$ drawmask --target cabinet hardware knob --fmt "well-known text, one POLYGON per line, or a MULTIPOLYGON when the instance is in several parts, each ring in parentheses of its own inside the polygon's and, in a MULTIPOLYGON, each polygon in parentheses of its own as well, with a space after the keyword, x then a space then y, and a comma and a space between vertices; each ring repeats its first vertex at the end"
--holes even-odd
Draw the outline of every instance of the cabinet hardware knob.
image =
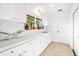
POLYGON ((14 53, 14 51, 11 51, 11 53, 14 53))
POLYGON ((21 56, 21 54, 18 55, 21 56))
POLYGON ((31 45, 31 43, 28 44, 31 45))
POLYGON ((26 49, 24 52, 25 53, 27 53, 26 49))
POLYGON ((12 19, 15 19, 15 17, 12 17, 12 19))

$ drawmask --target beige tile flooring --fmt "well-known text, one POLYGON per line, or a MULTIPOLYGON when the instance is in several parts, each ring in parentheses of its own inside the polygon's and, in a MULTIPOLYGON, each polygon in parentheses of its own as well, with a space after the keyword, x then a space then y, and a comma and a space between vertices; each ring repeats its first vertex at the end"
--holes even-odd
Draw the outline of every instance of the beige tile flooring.
POLYGON ((70 46, 67 44, 59 42, 51 42, 47 48, 42 52, 40 56, 74 56, 74 55, 70 46))

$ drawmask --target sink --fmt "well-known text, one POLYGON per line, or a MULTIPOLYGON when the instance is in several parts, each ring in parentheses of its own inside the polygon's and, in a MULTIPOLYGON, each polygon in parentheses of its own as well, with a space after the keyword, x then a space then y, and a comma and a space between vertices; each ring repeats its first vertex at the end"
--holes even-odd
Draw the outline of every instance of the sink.
POLYGON ((0 40, 8 39, 6 38, 10 35, 8 33, 0 32, 0 40))
POLYGON ((14 33, 8 33, 0 32, 0 41, 3 40, 13 39, 17 37, 19 37, 17 36, 26 30, 20 30, 14 33))

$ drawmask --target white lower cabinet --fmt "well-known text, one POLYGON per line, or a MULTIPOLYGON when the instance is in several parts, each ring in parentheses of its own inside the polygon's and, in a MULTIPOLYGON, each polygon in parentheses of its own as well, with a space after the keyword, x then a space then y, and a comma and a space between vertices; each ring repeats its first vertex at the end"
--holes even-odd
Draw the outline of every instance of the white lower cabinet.
POLYGON ((27 43, 21 45, 8 50, 1 53, 0 52, 0 56, 29 56, 33 55, 33 46, 31 42, 27 43))
POLYGON ((2 56, 21 56, 22 54, 21 49, 18 48, 20 47, 15 47, 17 48, 13 48, 8 50, 1 53, 0 54, 2 56))
POLYGON ((35 38, 34 51, 34 55, 37 56, 41 54, 44 50, 50 43, 52 41, 51 36, 50 34, 44 34, 40 35, 40 36, 35 38))
POLYGON ((52 41, 51 36, 50 34, 44 34, 44 35, 41 39, 41 51, 44 51, 45 47, 46 49, 47 47, 50 43, 52 41), (42 38, 43 38, 43 39, 42 40, 42 38))
POLYGON ((43 51, 50 43, 51 42, 51 38, 50 37, 52 36, 45 34, 38 36, 34 38, 32 38, 32 41, 28 42, 25 43, 11 49, 5 51, 1 53, 0 52, 0 56, 39 56, 43 51))
POLYGON ((34 41, 34 56, 38 56, 41 52, 41 51, 40 48, 41 50, 40 38, 38 37, 36 37, 34 41))
POLYGON ((22 52, 24 57, 25 56, 33 56, 33 50, 34 44, 33 46, 33 41, 30 42, 26 43, 28 44, 24 44, 25 46, 24 45, 22 52))

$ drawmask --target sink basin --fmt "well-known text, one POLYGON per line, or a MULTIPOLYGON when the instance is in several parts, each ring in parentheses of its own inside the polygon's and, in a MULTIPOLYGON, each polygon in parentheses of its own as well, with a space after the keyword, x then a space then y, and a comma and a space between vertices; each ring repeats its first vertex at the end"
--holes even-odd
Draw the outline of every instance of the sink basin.
POLYGON ((0 32, 0 40, 12 39, 18 37, 18 35, 25 31, 26 30, 20 30, 14 33, 8 33, 0 32))
POLYGON ((0 40, 8 39, 6 38, 10 35, 8 33, 0 32, 0 40))

